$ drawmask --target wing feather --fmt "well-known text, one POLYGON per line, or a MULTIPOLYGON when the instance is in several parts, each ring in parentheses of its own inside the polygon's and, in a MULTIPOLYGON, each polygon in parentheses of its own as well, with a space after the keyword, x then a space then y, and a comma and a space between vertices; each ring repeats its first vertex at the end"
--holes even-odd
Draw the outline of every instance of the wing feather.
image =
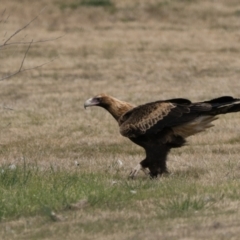
MULTIPOLYGON (((160 101, 154 102, 139 106, 134 108, 122 115, 119 121, 120 131, 121 134, 126 137, 137 137, 144 134, 146 135, 150 135, 158 133, 165 128, 171 128, 175 135, 179 135, 185 138, 192 135, 205 130, 206 129, 213 126, 211 122, 217 119, 216 114, 216 106, 217 110, 223 105, 214 102, 218 100, 213 100, 209 102, 204 102, 192 103, 186 99, 169 99, 171 100, 160 101)), ((223 106, 226 107, 226 104, 223 106)))
MULTIPOLYGON (((119 121, 120 131, 121 134, 126 137, 136 137, 140 135, 147 134, 151 134, 159 131, 170 124, 174 125, 177 119, 179 119, 184 113, 188 113, 190 111, 188 107, 184 105, 178 105, 171 102, 160 101, 146 104, 132 109, 122 116, 119 121)), ((182 121, 186 121, 183 118, 182 121)))

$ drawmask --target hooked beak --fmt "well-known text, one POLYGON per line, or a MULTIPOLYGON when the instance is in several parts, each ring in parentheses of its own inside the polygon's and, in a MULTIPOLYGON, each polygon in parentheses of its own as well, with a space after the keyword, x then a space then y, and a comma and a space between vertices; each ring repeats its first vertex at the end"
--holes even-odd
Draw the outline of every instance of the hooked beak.
POLYGON ((86 109, 86 108, 91 106, 95 106, 99 104, 99 100, 95 98, 91 98, 87 100, 86 100, 84 104, 84 108, 86 109))

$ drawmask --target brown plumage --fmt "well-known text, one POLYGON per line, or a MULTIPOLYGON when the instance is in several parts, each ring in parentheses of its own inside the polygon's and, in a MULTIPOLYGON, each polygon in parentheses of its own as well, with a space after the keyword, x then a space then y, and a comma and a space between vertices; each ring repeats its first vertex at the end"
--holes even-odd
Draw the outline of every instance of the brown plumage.
POLYGON ((213 126, 212 121, 217 119, 217 115, 240 111, 240 100, 229 96, 220 97, 209 101, 193 103, 187 99, 180 99, 182 98, 157 101, 144 104, 136 107, 133 105, 119 100, 105 94, 100 94, 87 100, 84 105, 85 108, 91 106, 99 106, 104 108, 115 118, 119 125, 120 132, 123 136, 128 137, 131 141, 145 149, 146 154, 146 158, 137 165, 130 174, 130 177, 134 177, 140 169, 147 173, 147 167, 150 171, 150 177, 156 177, 167 171, 166 163, 167 155, 171 148, 175 148, 183 146, 186 142, 186 138, 213 126))

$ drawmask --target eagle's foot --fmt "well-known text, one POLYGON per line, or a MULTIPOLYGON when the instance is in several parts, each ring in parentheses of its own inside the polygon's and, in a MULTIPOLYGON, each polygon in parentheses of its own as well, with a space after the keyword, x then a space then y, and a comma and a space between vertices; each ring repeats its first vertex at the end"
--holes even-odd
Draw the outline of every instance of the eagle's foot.
POLYGON ((140 170, 142 170, 147 176, 149 173, 149 171, 145 168, 143 168, 141 164, 137 164, 130 173, 129 176, 129 178, 134 179, 137 175, 140 170))
POLYGON ((162 168, 164 169, 160 168, 155 169, 150 169, 150 170, 149 174, 151 179, 157 178, 159 176, 163 176, 167 175, 165 176, 169 175, 169 173, 166 167, 162 168))

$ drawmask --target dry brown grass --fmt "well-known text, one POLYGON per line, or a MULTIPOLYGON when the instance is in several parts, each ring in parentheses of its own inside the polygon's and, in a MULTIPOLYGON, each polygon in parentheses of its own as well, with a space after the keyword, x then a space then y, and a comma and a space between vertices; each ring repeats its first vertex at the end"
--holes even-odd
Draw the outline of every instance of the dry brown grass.
MULTIPOLYGON (((53 57, 60 56, 57 60, 45 67, 21 74, 9 80, 0 82, 0 110, 1 114, 0 129, 0 164, 20 164, 23 157, 44 167, 51 165, 70 172, 75 166, 75 161, 79 162, 81 169, 86 173, 105 173, 120 158, 125 166, 119 173, 120 181, 124 181, 130 169, 143 158, 141 150, 119 135, 117 125, 108 113, 100 109, 94 108, 84 111, 83 104, 86 99, 100 92, 105 92, 123 100, 139 104, 154 100, 178 97, 185 97, 194 101, 208 99, 224 95, 239 97, 240 80, 240 34, 239 1, 235 0, 206 1, 194 0, 113 1, 114 7, 107 8, 87 7, 69 8, 61 9, 62 1, 1 0, 11 18, 5 23, 0 23, 0 36, 4 38, 36 16, 42 8, 47 7, 37 20, 17 38, 35 40, 65 35, 60 40, 35 45, 31 48, 25 63, 27 68, 47 61, 53 57)), ((173 179, 185 179, 206 187, 226 186, 215 196, 219 196, 214 205, 218 210, 216 215, 211 207, 204 210, 200 215, 167 219, 159 224, 160 218, 155 210, 156 202, 150 199, 136 202, 137 209, 122 209, 114 211, 90 209, 64 213, 68 220, 58 223, 46 222, 45 218, 40 216, 22 218, 6 222, 0 224, 0 239, 167 239, 238 239, 240 233, 239 226, 239 199, 229 198, 221 200, 220 196, 239 185, 240 114, 223 116, 216 122, 216 126, 205 133, 189 138, 190 144, 182 149, 174 150, 170 156, 168 163, 171 175, 154 183, 156 188, 173 179), (86 230, 86 223, 96 228, 86 230), (226 183, 231 180, 231 187, 226 183)), ((3 75, 18 68, 27 46, 16 46, 0 52, 0 73, 3 75)), ((141 175, 137 181, 145 181, 145 176, 141 175)), ((65 4, 75 1, 68 0, 65 4)))

